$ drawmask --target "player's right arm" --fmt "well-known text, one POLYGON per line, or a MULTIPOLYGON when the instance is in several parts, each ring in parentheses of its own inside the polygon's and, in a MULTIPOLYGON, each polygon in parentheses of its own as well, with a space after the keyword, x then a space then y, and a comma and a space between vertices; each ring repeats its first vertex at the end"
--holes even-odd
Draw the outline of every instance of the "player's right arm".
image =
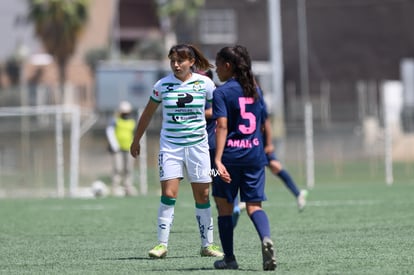
POLYGON ((115 118, 113 118, 106 128, 106 135, 109 145, 109 149, 111 153, 117 152, 121 149, 120 148, 115 132, 116 122, 115 118))
POLYGON ((149 99, 149 100, 140 118, 139 119, 138 123, 132 144, 131 143, 130 151, 131 155, 135 158, 140 154, 140 140, 142 137, 150 122, 152 117, 156 110, 159 105, 160 104, 152 99, 149 99))

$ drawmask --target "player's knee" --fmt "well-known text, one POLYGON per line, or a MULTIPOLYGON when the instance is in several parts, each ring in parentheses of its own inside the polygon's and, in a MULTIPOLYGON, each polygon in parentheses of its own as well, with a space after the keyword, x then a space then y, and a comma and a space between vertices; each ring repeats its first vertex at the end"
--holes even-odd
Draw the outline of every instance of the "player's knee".
POLYGON ((176 199, 177 197, 177 192, 175 192, 171 190, 163 190, 162 192, 162 196, 169 198, 176 199))
POLYGON ((280 170, 281 172, 283 168, 280 162, 276 161, 272 161, 271 164, 271 168, 272 172, 276 174, 280 172, 280 170))
POLYGON ((255 204, 246 203, 246 210, 249 217, 255 212, 259 210, 263 210, 262 209, 261 205, 255 203, 255 204))

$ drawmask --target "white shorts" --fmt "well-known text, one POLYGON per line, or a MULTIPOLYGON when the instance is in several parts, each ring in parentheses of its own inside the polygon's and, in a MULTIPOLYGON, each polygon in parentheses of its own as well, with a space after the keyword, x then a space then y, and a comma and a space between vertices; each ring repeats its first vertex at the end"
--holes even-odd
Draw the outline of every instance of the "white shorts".
POLYGON ((159 175, 161 181, 177 178, 182 179, 184 178, 184 172, 185 170, 189 181, 193 183, 210 183, 212 180, 210 174, 211 167, 210 166, 210 159, 208 143, 207 141, 194 146, 186 147, 169 148, 165 150, 161 150, 158 157, 159 175))

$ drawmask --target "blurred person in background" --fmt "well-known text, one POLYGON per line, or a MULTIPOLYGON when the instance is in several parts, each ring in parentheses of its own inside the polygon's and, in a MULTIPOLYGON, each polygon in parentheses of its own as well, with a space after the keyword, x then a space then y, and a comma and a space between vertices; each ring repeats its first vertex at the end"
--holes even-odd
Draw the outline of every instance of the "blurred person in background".
POLYGON ((134 117, 132 117, 132 105, 127 101, 121 101, 117 113, 106 128, 106 135, 109 145, 109 150, 112 156, 113 169, 112 180, 112 194, 116 196, 132 196, 137 195, 137 191, 133 184, 133 176, 134 158, 130 155, 129 151, 134 135, 136 125, 136 121, 134 117))

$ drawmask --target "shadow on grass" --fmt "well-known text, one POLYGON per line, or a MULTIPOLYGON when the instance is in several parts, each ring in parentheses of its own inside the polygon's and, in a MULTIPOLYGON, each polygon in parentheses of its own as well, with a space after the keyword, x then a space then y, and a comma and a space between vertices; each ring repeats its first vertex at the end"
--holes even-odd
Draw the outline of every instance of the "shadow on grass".
MULTIPOLYGON (((131 261, 136 260, 155 261, 159 261, 168 260, 166 259, 154 259, 146 257, 123 257, 119 258, 105 258, 102 260, 113 261, 131 261)), ((207 267, 193 268, 175 268, 177 269, 172 268, 168 268, 168 271, 174 271, 189 272, 207 270, 217 270, 212 266, 211 268, 207 267)), ((168 257, 168 259, 174 259, 193 258, 199 258, 196 256, 182 256, 180 257, 168 257)), ((165 271, 165 268, 159 268, 161 269, 153 268, 152 269, 147 271, 155 272, 164 271, 165 271)), ((249 269, 239 268, 238 271, 259 271, 255 269, 249 269)))
MULTIPOLYGON (((252 269, 248 269, 240 268, 236 270, 230 270, 232 269, 224 270, 220 270, 216 269, 213 267, 209 268, 203 267, 201 268, 180 268, 174 269, 168 268, 168 271, 172 271, 189 272, 199 271, 206 270, 204 271, 210 270, 223 271, 240 271, 251 272, 253 271, 256 272, 261 270, 252 269)), ((167 271, 164 269, 151 269, 150 271, 158 272, 161 271, 167 271)))
MULTIPOLYGON (((137 260, 144 260, 155 261, 160 260, 158 261, 167 260, 165 259, 161 259, 145 257, 123 257, 119 258, 105 258, 101 260, 109 260, 120 261, 137 260)), ((186 256, 174 257, 168 256, 168 259, 175 259, 192 258, 199 258, 196 256, 186 256)))

